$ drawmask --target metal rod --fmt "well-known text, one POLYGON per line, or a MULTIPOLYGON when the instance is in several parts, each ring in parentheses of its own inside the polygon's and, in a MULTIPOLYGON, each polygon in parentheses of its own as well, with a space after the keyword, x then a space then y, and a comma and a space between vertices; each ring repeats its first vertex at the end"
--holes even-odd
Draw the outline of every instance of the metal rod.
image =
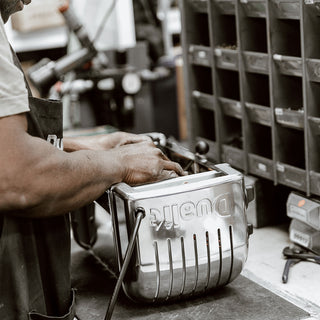
POLYGON ((110 320, 116 303, 121 286, 131 259, 133 252, 136 240, 136 237, 142 220, 145 216, 145 211, 141 208, 137 208, 136 213, 136 219, 133 232, 129 243, 126 252, 123 264, 114 290, 111 299, 110 299, 108 307, 104 320, 110 320))

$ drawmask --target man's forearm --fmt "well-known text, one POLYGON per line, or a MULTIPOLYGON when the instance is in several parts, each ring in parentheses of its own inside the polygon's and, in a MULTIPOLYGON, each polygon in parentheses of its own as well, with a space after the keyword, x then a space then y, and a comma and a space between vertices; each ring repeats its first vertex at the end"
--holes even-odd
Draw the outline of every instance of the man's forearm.
POLYGON ((109 152, 84 150, 71 153, 60 151, 45 141, 25 134, 17 139, 12 137, 8 137, 14 144, 7 158, 0 162, 11 164, 2 168, 0 187, 0 211, 10 211, 15 214, 36 217, 61 214, 82 206, 100 196, 108 187, 117 182, 121 181, 121 169, 109 152))
POLYGON ((95 150, 82 150, 71 152, 67 152, 59 150, 46 141, 29 135, 27 131, 27 123, 26 118, 23 114, 4 118, 0 118, 0 176, 0 212, 6 212, 17 215, 32 217, 38 217, 58 215, 80 207, 99 197, 103 192, 113 184, 122 181, 130 185, 134 185, 166 179, 173 177, 172 172, 176 175, 186 175, 179 164, 171 161, 155 146, 151 140, 129 135, 113 136, 113 142, 109 144, 111 140, 99 143, 100 147, 95 150), (105 151, 107 145, 114 145, 111 149, 105 151))

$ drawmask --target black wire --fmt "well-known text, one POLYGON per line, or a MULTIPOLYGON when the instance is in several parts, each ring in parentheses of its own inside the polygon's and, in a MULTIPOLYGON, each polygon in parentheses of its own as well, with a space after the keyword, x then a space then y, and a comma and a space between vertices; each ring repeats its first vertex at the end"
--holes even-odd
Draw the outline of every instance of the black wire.
POLYGON ((157 25, 153 10, 152 10, 149 2, 145 0, 140 0, 140 3, 143 8, 145 15, 146 18, 149 23, 149 24, 157 26, 155 25, 157 25))
POLYGON ((103 30, 110 16, 110 15, 114 9, 116 4, 117 0, 113 0, 113 2, 110 7, 109 7, 100 24, 93 39, 93 42, 96 42, 99 37, 100 37, 103 30))

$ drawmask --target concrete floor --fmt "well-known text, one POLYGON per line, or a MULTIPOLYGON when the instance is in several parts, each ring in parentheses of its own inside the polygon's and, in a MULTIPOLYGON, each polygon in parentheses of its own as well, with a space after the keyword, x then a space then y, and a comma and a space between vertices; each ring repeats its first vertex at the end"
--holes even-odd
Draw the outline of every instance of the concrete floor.
POLYGON ((283 248, 289 245, 288 226, 286 225, 271 227, 266 227, 259 229, 254 229, 254 233, 250 236, 249 247, 249 252, 248 259, 244 268, 242 274, 251 280, 256 282, 264 287, 277 294, 308 312, 312 315, 311 319, 320 319, 320 294, 319 290, 320 282, 320 265, 309 262, 299 262, 290 269, 288 282, 285 284, 282 283, 282 274, 286 260, 282 256, 282 252, 283 248))

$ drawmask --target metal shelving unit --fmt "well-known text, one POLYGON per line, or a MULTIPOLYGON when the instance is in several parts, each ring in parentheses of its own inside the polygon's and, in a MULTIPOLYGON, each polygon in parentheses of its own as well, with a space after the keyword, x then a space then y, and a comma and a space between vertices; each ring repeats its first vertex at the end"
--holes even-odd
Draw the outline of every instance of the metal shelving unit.
POLYGON ((190 148, 200 139, 207 141, 210 147, 208 159, 218 162, 227 162, 246 173, 273 181, 275 185, 281 185, 304 192, 308 196, 320 196, 320 191, 320 0, 180 0, 182 23, 182 32, 181 37, 183 46, 187 113, 190 132, 190 148))

